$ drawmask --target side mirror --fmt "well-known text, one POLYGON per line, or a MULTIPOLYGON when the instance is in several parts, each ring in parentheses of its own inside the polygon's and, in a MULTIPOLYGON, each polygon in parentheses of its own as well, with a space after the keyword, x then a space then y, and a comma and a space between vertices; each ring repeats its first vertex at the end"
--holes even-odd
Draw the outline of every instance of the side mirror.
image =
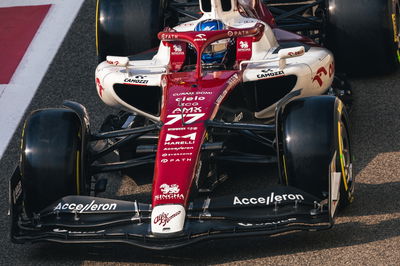
POLYGON ((129 58, 128 57, 112 56, 107 56, 106 59, 108 64, 114 65, 116 66, 120 66, 127 67, 129 62, 129 58))
POLYGON ((297 46, 299 47, 287 48, 279 50, 278 54, 279 62, 279 68, 282 69, 286 67, 286 60, 287 58, 291 58, 301 56, 305 54, 305 50, 304 46, 297 46))

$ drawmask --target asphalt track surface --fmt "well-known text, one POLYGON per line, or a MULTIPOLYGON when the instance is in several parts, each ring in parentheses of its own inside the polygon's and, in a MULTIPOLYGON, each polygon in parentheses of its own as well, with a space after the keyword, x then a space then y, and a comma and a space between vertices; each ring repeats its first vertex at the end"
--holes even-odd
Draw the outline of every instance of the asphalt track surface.
MULTIPOLYGON (((400 98, 400 71, 391 75, 351 80, 354 88, 354 108, 351 114, 353 149, 355 159, 354 168, 356 179, 356 198, 354 203, 337 218, 335 227, 331 230, 318 232, 298 232, 270 237, 247 238, 204 242, 193 246, 172 251, 155 252, 127 246, 115 246, 107 245, 95 246, 73 245, 66 246, 53 244, 19 245, 11 244, 9 240, 8 198, 7 183, 18 160, 18 151, 20 131, 19 127, 0 163, 0 192, 3 196, 0 202, 0 265, 70 265, 121 264, 129 263, 140 264, 217 264, 324 265, 398 265, 400 260, 400 107, 398 103, 400 98)), ((27 112, 39 108, 60 106, 64 99, 75 100, 85 105, 90 113, 93 129, 98 128, 105 114, 111 112, 98 98, 95 89, 93 76, 96 64, 94 28, 95 0, 87 0, 83 5, 81 10, 42 82, 27 112)), ((117 185, 125 184, 128 180, 118 180, 117 185)), ((257 179, 248 177, 248 182, 256 183, 257 179)))

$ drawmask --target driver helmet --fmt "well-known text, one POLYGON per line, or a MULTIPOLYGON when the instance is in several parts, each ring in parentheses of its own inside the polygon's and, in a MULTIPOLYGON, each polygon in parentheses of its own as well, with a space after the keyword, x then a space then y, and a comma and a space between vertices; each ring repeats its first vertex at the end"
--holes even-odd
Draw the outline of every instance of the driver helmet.
MULTIPOLYGON (((219 40, 210 44, 203 52, 201 58, 203 63, 207 64, 216 63, 222 63, 224 59, 227 52, 228 47, 229 39, 222 39, 224 40, 219 40)), ((210 31, 223 30, 227 28, 222 21, 213 19, 208 19, 210 20, 205 20, 198 23, 195 28, 195 31, 210 31)))

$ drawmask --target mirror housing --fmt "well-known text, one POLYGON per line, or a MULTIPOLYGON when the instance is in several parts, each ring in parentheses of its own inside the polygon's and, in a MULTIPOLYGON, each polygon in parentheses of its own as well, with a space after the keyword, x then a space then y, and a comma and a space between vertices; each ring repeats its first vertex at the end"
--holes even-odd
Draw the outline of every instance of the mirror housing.
POLYGON ((129 59, 128 57, 112 56, 107 56, 106 59, 108 64, 114 65, 117 66, 127 67, 129 63, 129 59))
POLYGON ((279 62, 279 68, 282 69, 286 67, 286 60, 287 58, 291 58, 301 56, 305 54, 305 50, 304 46, 296 46, 298 47, 287 48, 279 50, 278 54, 279 62))

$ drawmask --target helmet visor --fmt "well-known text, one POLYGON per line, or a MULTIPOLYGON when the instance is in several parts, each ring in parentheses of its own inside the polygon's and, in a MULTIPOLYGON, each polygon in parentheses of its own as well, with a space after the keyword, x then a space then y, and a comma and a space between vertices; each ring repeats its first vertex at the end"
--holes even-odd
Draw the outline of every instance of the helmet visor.
POLYGON ((209 53, 214 53, 225 52, 227 49, 228 43, 228 39, 224 40, 222 40, 211 43, 204 51, 204 53, 211 54, 209 53))

